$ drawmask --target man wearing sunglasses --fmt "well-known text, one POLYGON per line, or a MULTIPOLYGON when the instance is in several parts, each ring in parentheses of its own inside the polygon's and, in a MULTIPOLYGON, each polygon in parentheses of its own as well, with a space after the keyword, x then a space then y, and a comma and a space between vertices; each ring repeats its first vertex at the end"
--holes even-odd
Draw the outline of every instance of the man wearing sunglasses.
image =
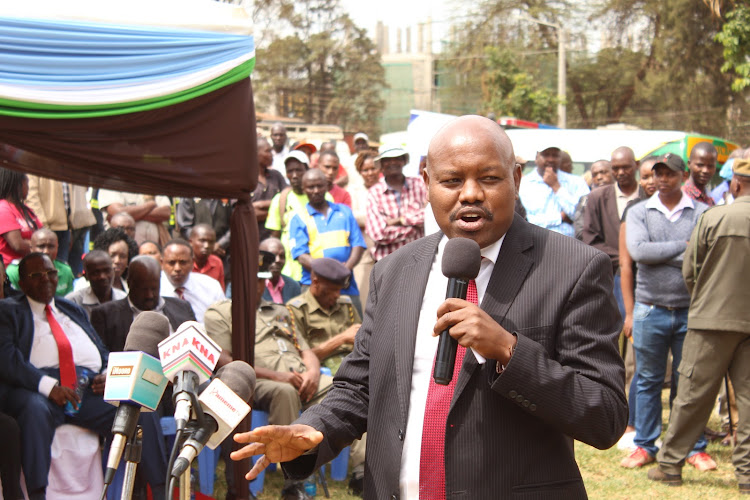
POLYGON ((65 422, 90 429, 105 437, 109 435, 115 408, 102 400, 106 377, 100 373, 106 365, 108 353, 90 323, 84 309, 71 302, 55 296, 59 273, 48 255, 33 251, 22 259, 19 265, 19 285, 24 295, 0 301, 0 410, 15 418, 21 430, 22 465, 30 500, 44 499, 51 457, 51 444, 57 427, 65 422), (90 375, 79 396, 75 390, 86 369, 90 375), (65 413, 63 409, 69 401, 77 411, 65 413))

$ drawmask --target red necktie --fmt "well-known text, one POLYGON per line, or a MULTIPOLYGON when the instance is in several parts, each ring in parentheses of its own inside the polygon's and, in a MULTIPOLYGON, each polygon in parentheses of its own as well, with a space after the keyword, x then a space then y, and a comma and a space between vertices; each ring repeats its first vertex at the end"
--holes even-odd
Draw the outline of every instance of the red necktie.
POLYGON ((180 299, 185 300, 184 297, 185 288, 183 287, 177 287, 176 289, 175 287, 175 292, 180 299))
MULTIPOLYGON (((431 376, 430 380, 424 417, 420 459, 419 500, 438 500, 445 499, 445 430, 452 397, 464 357, 466 349, 458 344, 452 380, 449 385, 438 385, 431 376)), ((470 280, 468 287, 466 300, 478 306, 478 298, 475 280, 470 280)))
POLYGON ((60 325, 54 316, 50 305, 48 303, 45 307, 46 317, 57 345, 59 358, 60 384, 65 387, 75 389, 77 379, 71 344, 68 338, 60 325))

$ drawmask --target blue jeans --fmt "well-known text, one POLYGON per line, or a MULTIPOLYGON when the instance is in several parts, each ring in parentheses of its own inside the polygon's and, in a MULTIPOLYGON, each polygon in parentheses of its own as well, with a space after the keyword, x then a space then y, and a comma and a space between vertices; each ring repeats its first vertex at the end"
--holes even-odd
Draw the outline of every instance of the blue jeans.
MULTIPOLYGON (((677 369, 681 360, 683 343, 687 330, 688 308, 672 309, 636 302, 634 309, 633 334, 637 362, 636 371, 638 376, 636 394, 637 413, 635 417, 636 435, 634 441, 636 445, 646 450, 651 456, 655 456, 658 450, 655 444, 661 433, 662 427, 662 412, 661 395, 664 382, 669 351, 671 350, 673 359, 673 384, 677 379, 677 369)), ((702 434, 694 446, 691 455, 705 450, 707 445, 706 438, 702 434)))

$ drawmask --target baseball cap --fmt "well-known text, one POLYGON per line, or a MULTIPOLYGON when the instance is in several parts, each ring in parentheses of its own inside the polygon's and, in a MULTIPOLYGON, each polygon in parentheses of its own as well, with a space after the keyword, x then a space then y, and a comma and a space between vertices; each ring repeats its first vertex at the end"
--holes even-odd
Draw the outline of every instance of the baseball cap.
POLYGON ((312 153, 313 153, 317 152, 317 148, 314 144, 307 142, 301 142, 293 148, 295 149, 293 150, 299 150, 304 147, 306 147, 310 148, 312 153))
POLYGON ((361 139, 367 142, 369 142, 369 138, 365 133, 359 132, 354 135, 353 140, 355 142, 361 139))
POLYGON ((407 164, 409 160, 408 157, 408 152, 399 146, 383 146, 380 148, 379 155, 375 159, 375 161, 379 161, 384 158, 397 158, 402 156, 406 156, 407 164))
POLYGON ((290 151, 284 159, 284 164, 290 159, 295 159, 309 167, 309 160, 306 154, 299 150, 290 151))
POLYGON ((685 172, 686 168, 685 164, 682 158, 678 155, 671 153, 666 153, 658 158, 656 163, 652 166, 652 170, 654 170, 659 166, 665 166, 674 171, 679 173, 685 172))

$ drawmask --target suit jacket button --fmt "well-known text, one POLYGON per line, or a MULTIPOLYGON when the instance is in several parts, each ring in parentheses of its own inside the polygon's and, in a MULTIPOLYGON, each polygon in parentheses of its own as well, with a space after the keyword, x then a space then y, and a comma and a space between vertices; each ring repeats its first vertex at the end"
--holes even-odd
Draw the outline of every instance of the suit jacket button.
POLYGON ((399 429, 398 434, 398 438, 401 442, 402 441, 404 440, 404 431, 401 429, 399 429))
POLYGON ((510 398, 516 398, 517 394, 518 393, 514 390, 511 390, 509 393, 510 398))
POLYGON ((526 399, 526 400, 523 401, 522 405, 525 407, 529 407, 530 403, 530 401, 526 399))
POLYGON ((529 410, 533 412, 534 411, 535 411, 537 407, 536 406, 535 404, 531 404, 529 407, 529 410))
POLYGON ((524 397, 522 395, 518 395, 516 398, 516 400, 518 403, 522 403, 524 401, 524 397))
POLYGON ((392 494, 391 496, 391 500, 398 500, 398 498, 396 494, 392 494))

